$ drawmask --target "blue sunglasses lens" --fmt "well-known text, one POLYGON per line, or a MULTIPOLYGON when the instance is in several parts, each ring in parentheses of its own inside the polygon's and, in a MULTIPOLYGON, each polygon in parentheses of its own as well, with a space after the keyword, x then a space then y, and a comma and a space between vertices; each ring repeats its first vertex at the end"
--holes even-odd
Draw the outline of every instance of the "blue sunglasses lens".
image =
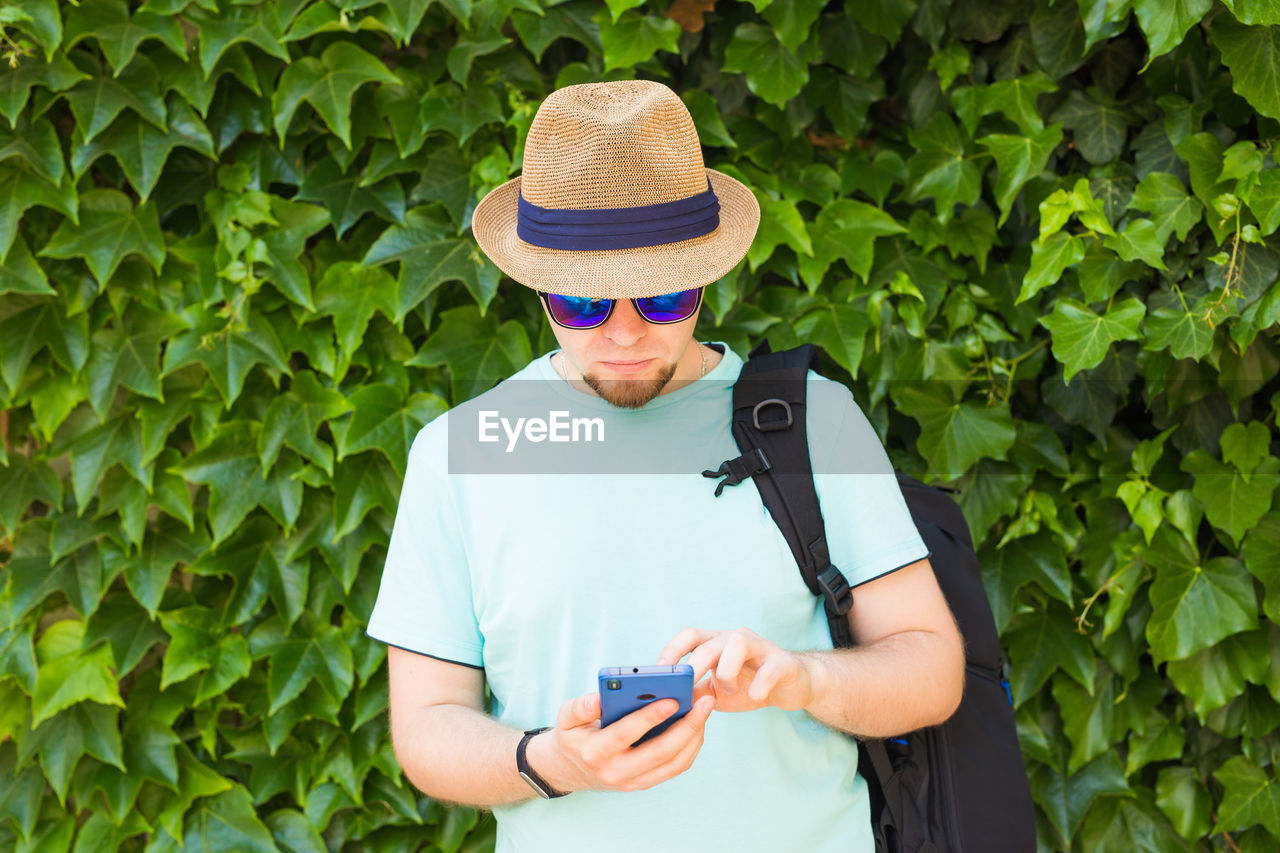
POLYGON ((551 315, 555 321, 567 327, 584 329, 600 325, 608 315, 613 299, 594 299, 553 294, 546 294, 546 301, 551 315))
POLYGON ((700 287, 688 290, 652 297, 639 298, 634 301, 638 311, 644 319, 656 323, 670 323, 682 321, 692 316, 699 303, 700 287))

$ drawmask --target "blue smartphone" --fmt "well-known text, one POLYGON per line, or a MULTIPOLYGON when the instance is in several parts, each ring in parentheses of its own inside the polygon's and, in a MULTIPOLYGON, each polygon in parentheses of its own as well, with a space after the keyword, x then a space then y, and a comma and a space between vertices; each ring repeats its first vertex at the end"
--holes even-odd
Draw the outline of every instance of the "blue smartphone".
POLYGON ((600 668, 598 675, 601 704, 601 727, 606 726, 654 701, 666 698, 677 699, 679 706, 676 713, 651 729, 631 746, 637 745, 661 733, 691 709, 693 689, 693 668, 688 664, 600 668))

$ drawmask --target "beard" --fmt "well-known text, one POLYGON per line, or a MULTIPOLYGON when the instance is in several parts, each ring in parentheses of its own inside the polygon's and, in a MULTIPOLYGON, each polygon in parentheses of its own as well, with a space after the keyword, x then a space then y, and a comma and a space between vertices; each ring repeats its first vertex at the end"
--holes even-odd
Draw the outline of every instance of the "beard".
POLYGON ((582 375, 584 383, 603 399, 615 407, 627 409, 639 409, 658 396, 671 380, 676 370, 675 362, 662 366, 657 377, 650 379, 619 379, 603 380, 593 374, 582 375))

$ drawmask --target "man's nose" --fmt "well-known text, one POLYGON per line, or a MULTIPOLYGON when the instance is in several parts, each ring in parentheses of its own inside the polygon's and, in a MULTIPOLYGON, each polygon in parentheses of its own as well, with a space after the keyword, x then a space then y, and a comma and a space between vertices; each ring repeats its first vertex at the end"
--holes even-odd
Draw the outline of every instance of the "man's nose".
POLYGON ((625 347, 630 346, 637 342, 646 332, 647 323, 640 316, 629 299, 620 299, 609 319, 603 327, 604 335, 615 344, 625 347))

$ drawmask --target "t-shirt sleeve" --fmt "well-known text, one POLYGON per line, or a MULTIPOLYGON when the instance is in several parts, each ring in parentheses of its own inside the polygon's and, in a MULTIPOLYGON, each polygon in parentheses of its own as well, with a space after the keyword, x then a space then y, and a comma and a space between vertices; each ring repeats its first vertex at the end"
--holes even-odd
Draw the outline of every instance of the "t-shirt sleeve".
POLYGON ((468 563, 457 509, 446 476, 431 464, 432 433, 439 433, 444 424, 434 423, 418 433, 411 448, 379 590, 367 631, 370 637, 395 647, 473 667, 481 667, 483 643, 476 621, 468 563))
POLYGON ((809 397, 820 406, 810 406, 809 425, 815 481, 823 513, 829 552, 833 564, 841 570, 852 588, 930 556, 911 516, 890 462, 878 435, 847 389, 836 383, 823 380, 810 384, 809 397))

